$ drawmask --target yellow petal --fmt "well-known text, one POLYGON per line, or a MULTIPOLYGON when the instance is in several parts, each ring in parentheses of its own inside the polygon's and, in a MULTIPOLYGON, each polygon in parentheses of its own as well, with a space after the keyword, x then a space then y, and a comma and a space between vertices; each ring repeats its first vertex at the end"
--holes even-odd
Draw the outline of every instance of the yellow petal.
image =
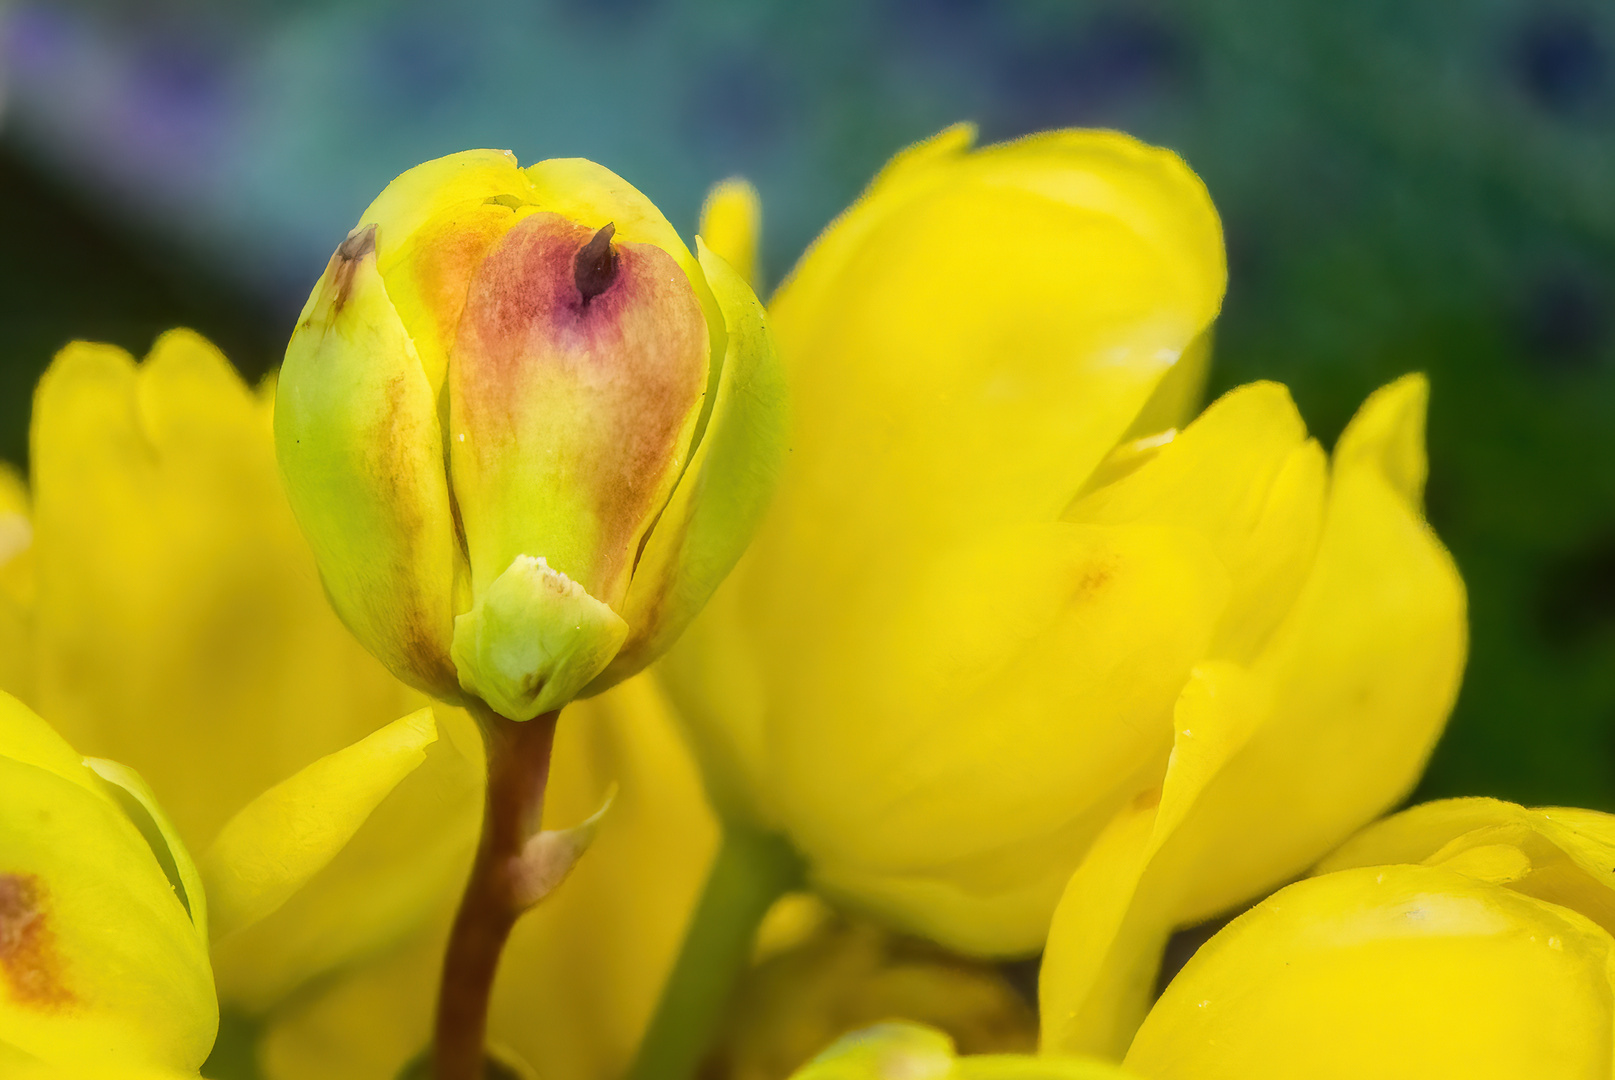
POLYGON ((1422 431, 1422 409, 1404 410, 1394 396, 1382 393, 1370 398, 1341 440, 1352 451, 1336 457, 1317 562, 1290 615, 1252 669, 1272 686, 1272 712, 1190 817, 1175 844, 1189 854, 1178 873, 1189 883, 1181 918, 1187 921, 1210 916, 1295 875, 1359 827, 1400 800, 1415 783, 1450 711, 1462 672, 1467 640, 1465 589, 1449 556, 1410 502, 1406 485, 1382 465, 1391 448, 1407 445, 1409 426, 1422 431), (1384 421, 1388 409, 1396 409, 1397 424, 1384 421))
POLYGON ((31 696, 34 670, 32 616, 35 588, 33 532, 28 494, 21 476, 10 463, 0 462, 0 690, 26 697, 31 696))
POLYGON ((1052 518, 1131 424, 1162 378, 1215 316, 1224 285, 1220 229, 1202 185, 1175 156, 1110 132, 1061 132, 967 153, 957 133, 896 163, 811 248, 770 305, 774 332, 792 381, 795 417, 791 473, 768 561, 814 570, 801 589, 822 592, 827 580, 878 576, 914 544, 949 544, 984 521, 1004 523, 1052 518))
POLYGON ((961 951, 1009 954, 1037 949, 1068 873, 1112 812, 1153 781, 1171 746, 1170 706, 1227 598, 1227 576, 1196 536, 1156 527, 1099 527, 1055 523, 1006 533, 936 561, 903 604, 850 642, 848 665, 806 699, 812 720, 774 731, 777 798, 818 886, 878 910, 961 951))
POLYGON ((213 953, 221 1000, 254 1016, 269 1012, 359 967, 407 946, 439 917, 445 922, 458 899, 475 849, 482 816, 485 766, 476 724, 461 710, 438 707, 434 710, 440 738, 424 747, 425 759, 384 797, 345 846, 277 911, 250 927, 216 943, 213 953))
POLYGON ((839 1039, 794 1076, 795 1080, 884 1080, 889 1077, 910 1077, 916 1080, 944 1080, 953 1073, 954 1046, 946 1034, 923 1025, 898 1021, 877 1025, 839 1039))
MULTIPOLYGON (((938 703, 981 671, 974 661, 943 677, 903 653, 944 663, 1033 631, 1041 582, 1013 563, 1014 545, 1001 538, 1053 521, 1138 418, 1186 351, 1197 347, 1220 304, 1224 281, 1220 228, 1202 185, 1175 156, 1109 133, 1067 132, 971 152, 971 131, 960 127, 901 154, 817 241, 776 296, 769 315, 791 390, 790 450, 777 497, 752 547, 664 665, 724 812, 787 831, 818 865, 816 882, 850 901, 967 948, 1018 951, 1036 947, 1065 878, 1110 811, 1135 793, 1140 777, 1106 772, 1097 791, 1072 783, 1050 792, 1046 775, 1071 760, 1083 733, 1057 730, 1056 715, 1104 726, 1106 669, 1066 651, 1031 654, 1004 682, 938 703), (955 621, 935 628, 909 606, 936 581, 971 598, 927 614, 955 621), (984 788, 981 805, 905 795, 951 782, 984 788), (965 559, 984 581, 971 586, 949 558, 1002 543, 1004 560, 965 559), (990 591, 1007 574, 1014 600, 998 606, 990 591), (973 624, 986 611, 993 632, 973 624)), ((1181 596, 1149 598, 1188 611, 1141 660, 1136 705, 1148 697, 1156 713, 1094 759, 1136 769, 1168 752, 1170 702, 1194 658, 1179 651, 1226 597, 1197 583, 1181 596)), ((1095 647, 1109 659, 1128 647, 1096 633, 1095 647)), ((1123 635, 1130 645, 1145 635, 1140 614, 1123 635)))
POLYGON ((424 748, 438 738, 430 709, 423 709, 393 723, 343 751, 320 759, 251 801, 228 822, 201 858, 201 871, 214 911, 214 936, 222 939, 270 915, 337 854, 381 801, 426 758, 424 748))
POLYGON ((139 368, 120 350, 80 344, 63 351, 43 379, 36 399, 32 446, 38 586, 36 703, 82 752, 126 763, 148 780, 188 844, 198 852, 246 800, 321 755, 336 750, 405 712, 408 692, 356 643, 332 612, 280 487, 266 409, 212 346, 186 331, 162 336, 149 359, 139 368))
POLYGON ((1367 399, 1340 438, 1334 454, 1337 471, 1359 471, 1377 475, 1415 511, 1420 510, 1427 471, 1425 448, 1425 421, 1428 407, 1429 387, 1426 377, 1417 373, 1407 375, 1379 389, 1367 399))
POLYGON ((84 759, 48 724, 20 701, 8 694, 0 693, 0 758, 6 758, 42 769, 95 794, 105 796, 104 789, 99 787, 92 772, 85 767, 84 759))
MULTIPOLYGON (((592 1080, 624 1073, 669 971, 717 845, 716 824, 702 796, 700 781, 651 676, 644 675, 564 710, 558 730, 543 827, 553 829, 574 826, 598 810, 613 782, 620 790, 586 858, 580 861, 565 885, 519 921, 502 962, 493 1004, 490 1039, 544 1065, 546 1080, 592 1080)), ((348 969, 275 1015, 264 1048, 270 1080, 390 1080, 421 1050, 429 1031, 442 948, 464 864, 445 891, 433 927, 402 952, 378 954, 371 962, 348 969)), ((475 838, 474 826, 464 852, 468 857, 475 838)))
POLYGON ((1259 721, 1271 708, 1264 685, 1235 664, 1214 661, 1197 667, 1176 704, 1174 745, 1162 787, 1149 791, 1118 812, 1091 847, 1064 890, 1049 933, 1039 980, 1042 1048, 1049 1053, 1095 1053, 1118 1058, 1144 1016, 1154 992, 1160 955, 1176 922, 1179 893, 1169 875, 1170 865, 1155 858, 1229 761, 1243 749, 1259 721))
POLYGON ((1386 479, 1386 447, 1407 446, 1407 425, 1419 426, 1421 414, 1384 393, 1371 398, 1342 441, 1349 449, 1335 464, 1317 560, 1294 606, 1248 671, 1231 665, 1206 667, 1179 703, 1178 743, 1164 782, 1160 819, 1116 824, 1116 843, 1099 845, 1068 886, 1045 957, 1046 1049, 1118 1054, 1144 1013, 1162 947, 1173 928, 1206 919, 1295 876, 1355 829, 1400 799, 1415 782, 1449 712, 1462 667, 1465 637, 1463 588, 1449 558, 1406 498, 1406 487, 1386 479))
POLYGON ((419 164, 394 178, 360 216, 359 226, 377 226, 376 244, 377 262, 384 275, 410 256, 412 238, 436 218, 461 212, 466 208, 506 197, 506 201, 531 201, 535 196, 526 175, 509 151, 482 149, 451 154, 419 164))
POLYGON ((1237 1078, 1426 1078, 1603 1077, 1610 1073, 1613 940, 1581 915, 1443 869, 1388 865, 1335 873, 1287 887, 1215 935, 1174 979, 1139 1031, 1126 1059, 1126 1066, 1153 1080, 1237 1078))
POLYGON ((410 942, 405 948, 386 952, 290 1001, 273 1015, 258 1057, 267 1080, 394 1080, 422 1048, 432 1027, 437 986, 453 905, 438 921, 441 929, 410 942))
POLYGON ((312 547, 332 603, 355 635, 400 678, 442 699, 454 700, 459 688, 449 656, 456 551, 436 399, 415 350, 377 272, 374 249, 361 233, 339 247, 293 334, 278 381, 274 423, 276 452, 290 502, 312 547))
POLYGON ((1275 383, 1254 383, 1224 395, 1148 461, 1120 479, 1080 498, 1064 515, 1065 520, 1101 524, 1162 524, 1202 531, 1232 576, 1233 598, 1223 617, 1213 655, 1249 660, 1289 610, 1314 560, 1322 518, 1327 469, 1321 449, 1307 438, 1304 425, 1285 388, 1275 383))
POLYGON ((0 830, 4 835, 4 866, 0 876, 0 1041, 43 1060, 86 1065, 140 1061, 194 1070, 208 1054, 217 1025, 217 1012, 205 946, 144 838, 110 799, 51 772, 9 757, 0 759, 0 830))
POLYGON ((731 266, 735 274, 754 290, 760 291, 762 286, 757 273, 757 258, 761 227, 761 207, 759 195, 750 182, 740 177, 732 177, 713 186, 706 198, 700 214, 698 248, 701 243, 731 266))
POLYGON ((1615 815, 1573 808, 1530 809, 1493 799, 1470 798, 1436 801, 1411 808, 1365 828, 1321 863, 1318 872, 1389 863, 1421 863, 1439 866, 1574 910, 1615 933, 1615 815))
POLYGON ((209 925, 207 899, 199 871, 177 830, 147 783, 133 770, 119 763, 104 759, 86 758, 83 763, 105 781, 130 820, 142 834, 185 907, 198 937, 205 946, 209 941, 209 925))
POLYGON ((807 1066, 793 1074, 793 1080, 991 1080, 1127 1080, 1134 1075, 1111 1063, 1074 1058, 1003 1054, 956 1056, 951 1040, 941 1032, 919 1024, 893 1020, 841 1038, 807 1066))
POLYGON ((693 753, 701 764, 707 794, 723 818, 753 823, 764 831, 777 832, 784 826, 773 801, 769 723, 771 711, 768 653, 760 647, 755 628, 746 617, 748 569, 756 557, 754 544, 657 666, 657 677, 673 702, 693 753))
POLYGON ((642 551, 621 611, 630 628, 623 650, 590 689, 593 693, 635 672, 664 652, 689 624, 737 562, 767 508, 786 449, 787 391, 759 301, 734 270, 698 242, 703 267, 724 314, 728 347, 714 405, 705 432, 642 551))
POLYGON ((198 1080, 196 1071, 126 1062, 98 1062, 92 1065, 69 1064, 45 1062, 36 1058, 8 1055, 15 1053, 0 1044, 0 1072, 10 1080, 198 1080))
MULTIPOLYGON (((361 738, 420 702, 360 647, 331 611, 277 476, 266 395, 251 392, 216 351, 191 333, 166 334, 139 368, 121 351, 76 345, 55 361, 37 399, 33 448, 40 603, 38 696, 83 750, 130 763, 150 782, 187 845, 198 852, 247 800, 316 759, 361 738)), ((469 858, 480 814, 480 782, 457 752, 438 770, 442 740, 428 751, 428 761, 387 799, 339 856, 277 914, 225 943, 217 955, 221 985, 237 1009, 274 1000, 274 995, 414 931, 469 858)))
POLYGON ((1317 873, 1382 864, 1422 862, 1458 837, 1502 825, 1525 826, 1533 813, 1516 804, 1489 798, 1458 798, 1423 803, 1369 825, 1353 836, 1318 864, 1317 873))
POLYGON ((1140 437, 1181 427, 1193 420, 1204 404, 1204 393, 1209 376, 1214 327, 1207 327, 1184 350, 1182 355, 1160 382, 1133 420, 1127 436, 1140 437))
POLYGON ((1141 1080, 1138 1075, 1110 1062, 1095 1059, 1063 1056, 984 1055, 959 1058, 955 1075, 961 1080, 1141 1080))

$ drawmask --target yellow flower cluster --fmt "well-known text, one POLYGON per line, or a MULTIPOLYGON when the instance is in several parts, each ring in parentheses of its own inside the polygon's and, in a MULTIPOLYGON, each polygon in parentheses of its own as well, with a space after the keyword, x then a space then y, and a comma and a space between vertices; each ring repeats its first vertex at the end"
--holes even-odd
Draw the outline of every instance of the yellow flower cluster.
MULTIPOLYGON (((1328 858, 1307 879, 1284 888, 1233 921, 1199 950, 1151 1008, 1119 1066, 1077 1054, 1047 1026, 1041 1055, 955 1055, 951 1040, 934 1029, 912 1024, 881 1025, 841 1040, 796 1074, 797 1080, 869 1080, 897 1076, 942 1080, 1206 1080, 1210 1078, 1421 1078, 1609 1077, 1615 1032, 1615 816, 1578 809, 1537 809, 1477 797, 1424 804, 1370 826, 1328 858)), ((1057 976, 1084 956, 1051 943, 1044 973, 1057 976)))
POLYGON ((1374 393, 1327 455, 1277 384, 1244 385, 1198 411, 1226 277, 1220 224, 1200 180, 1174 155, 1111 132, 1062 131, 981 149, 958 127, 900 154, 803 257, 763 313, 754 296, 759 203, 744 182, 714 189, 693 255, 648 199, 596 165, 472 151, 419 166, 388 187, 333 257, 300 320, 279 379, 253 391, 205 340, 167 333, 142 363, 112 347, 74 343, 57 356, 36 394, 29 477, 0 480, 0 1075, 390 1080, 421 1068, 454 908, 473 864, 499 722, 530 723, 562 706, 541 827, 589 826, 594 841, 561 888, 516 923, 491 993, 489 1053, 513 1074, 564 1080, 706 1076, 750 1080, 1189 1080, 1193 1078, 1610 1076, 1615 1017, 1615 827, 1606 815, 1473 799, 1425 805, 1379 821, 1414 785, 1452 707, 1465 657, 1465 589, 1423 516, 1425 380, 1410 375, 1374 393), (1173 931, 1253 904, 1198 952, 1157 996, 1160 959, 1173 931), (1037 1010, 995 965, 1043 952, 1037 1010))

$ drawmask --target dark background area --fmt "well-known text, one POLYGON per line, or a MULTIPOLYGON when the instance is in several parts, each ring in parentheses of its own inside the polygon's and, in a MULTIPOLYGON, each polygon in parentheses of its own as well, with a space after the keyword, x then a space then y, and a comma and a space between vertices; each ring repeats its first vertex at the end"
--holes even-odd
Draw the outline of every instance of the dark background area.
POLYGON ((1289 383, 1313 430, 1330 443, 1367 392, 1408 369, 1432 377, 1430 514, 1470 584, 1473 646, 1463 697, 1419 795, 1478 794, 1615 809, 1615 12, 1608 0, 1209 0, 1153 3, 960 0, 541 0, 537 2, 130 4, 53 1, 0 7, 0 457, 24 462, 30 388, 54 350, 75 336, 113 341, 141 353, 160 329, 186 323, 213 337, 252 378, 275 363, 308 286, 369 198, 405 167, 474 144, 510 147, 524 162, 555 155, 593 156, 638 184, 689 232, 707 183, 737 171, 754 179, 766 200, 764 271, 772 282, 893 151, 958 119, 977 120, 987 141, 1058 125, 1114 126, 1178 150, 1208 183, 1227 230, 1232 278, 1219 334, 1213 391, 1260 377, 1289 383))

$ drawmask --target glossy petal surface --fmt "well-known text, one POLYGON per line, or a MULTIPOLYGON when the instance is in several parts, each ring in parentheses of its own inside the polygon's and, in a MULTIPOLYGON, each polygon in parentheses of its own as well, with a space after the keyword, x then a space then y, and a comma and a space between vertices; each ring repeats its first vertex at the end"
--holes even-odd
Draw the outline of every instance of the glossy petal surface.
POLYGON ((1437 867, 1383 866, 1337 872, 1288 887, 1234 922, 1199 951, 1154 1007, 1127 1055, 1127 1067, 1158 1080, 1261 1080, 1266 1077, 1401 1078, 1607 1077, 1611 1069, 1612 941, 1608 933, 1575 912, 1437 867))

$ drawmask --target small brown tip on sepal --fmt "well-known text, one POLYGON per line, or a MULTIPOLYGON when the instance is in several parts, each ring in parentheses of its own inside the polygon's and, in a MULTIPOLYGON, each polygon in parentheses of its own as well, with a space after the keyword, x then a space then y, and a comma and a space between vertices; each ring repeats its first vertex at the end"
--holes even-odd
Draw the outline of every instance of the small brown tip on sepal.
POLYGON ((341 311, 347 301, 352 288, 352 282, 355 270, 364 257, 375 254, 376 225, 355 227, 338 247, 333 255, 335 291, 333 301, 333 314, 341 311))
POLYGON ((372 224, 358 227, 351 231, 337 249, 336 254, 338 258, 344 261, 356 260, 375 251, 375 242, 376 226, 372 224))
POLYGON ((619 267, 618 257, 611 244, 615 231, 614 223, 607 223, 576 254, 574 268, 574 281, 585 306, 595 297, 607 291, 615 281, 619 267))

